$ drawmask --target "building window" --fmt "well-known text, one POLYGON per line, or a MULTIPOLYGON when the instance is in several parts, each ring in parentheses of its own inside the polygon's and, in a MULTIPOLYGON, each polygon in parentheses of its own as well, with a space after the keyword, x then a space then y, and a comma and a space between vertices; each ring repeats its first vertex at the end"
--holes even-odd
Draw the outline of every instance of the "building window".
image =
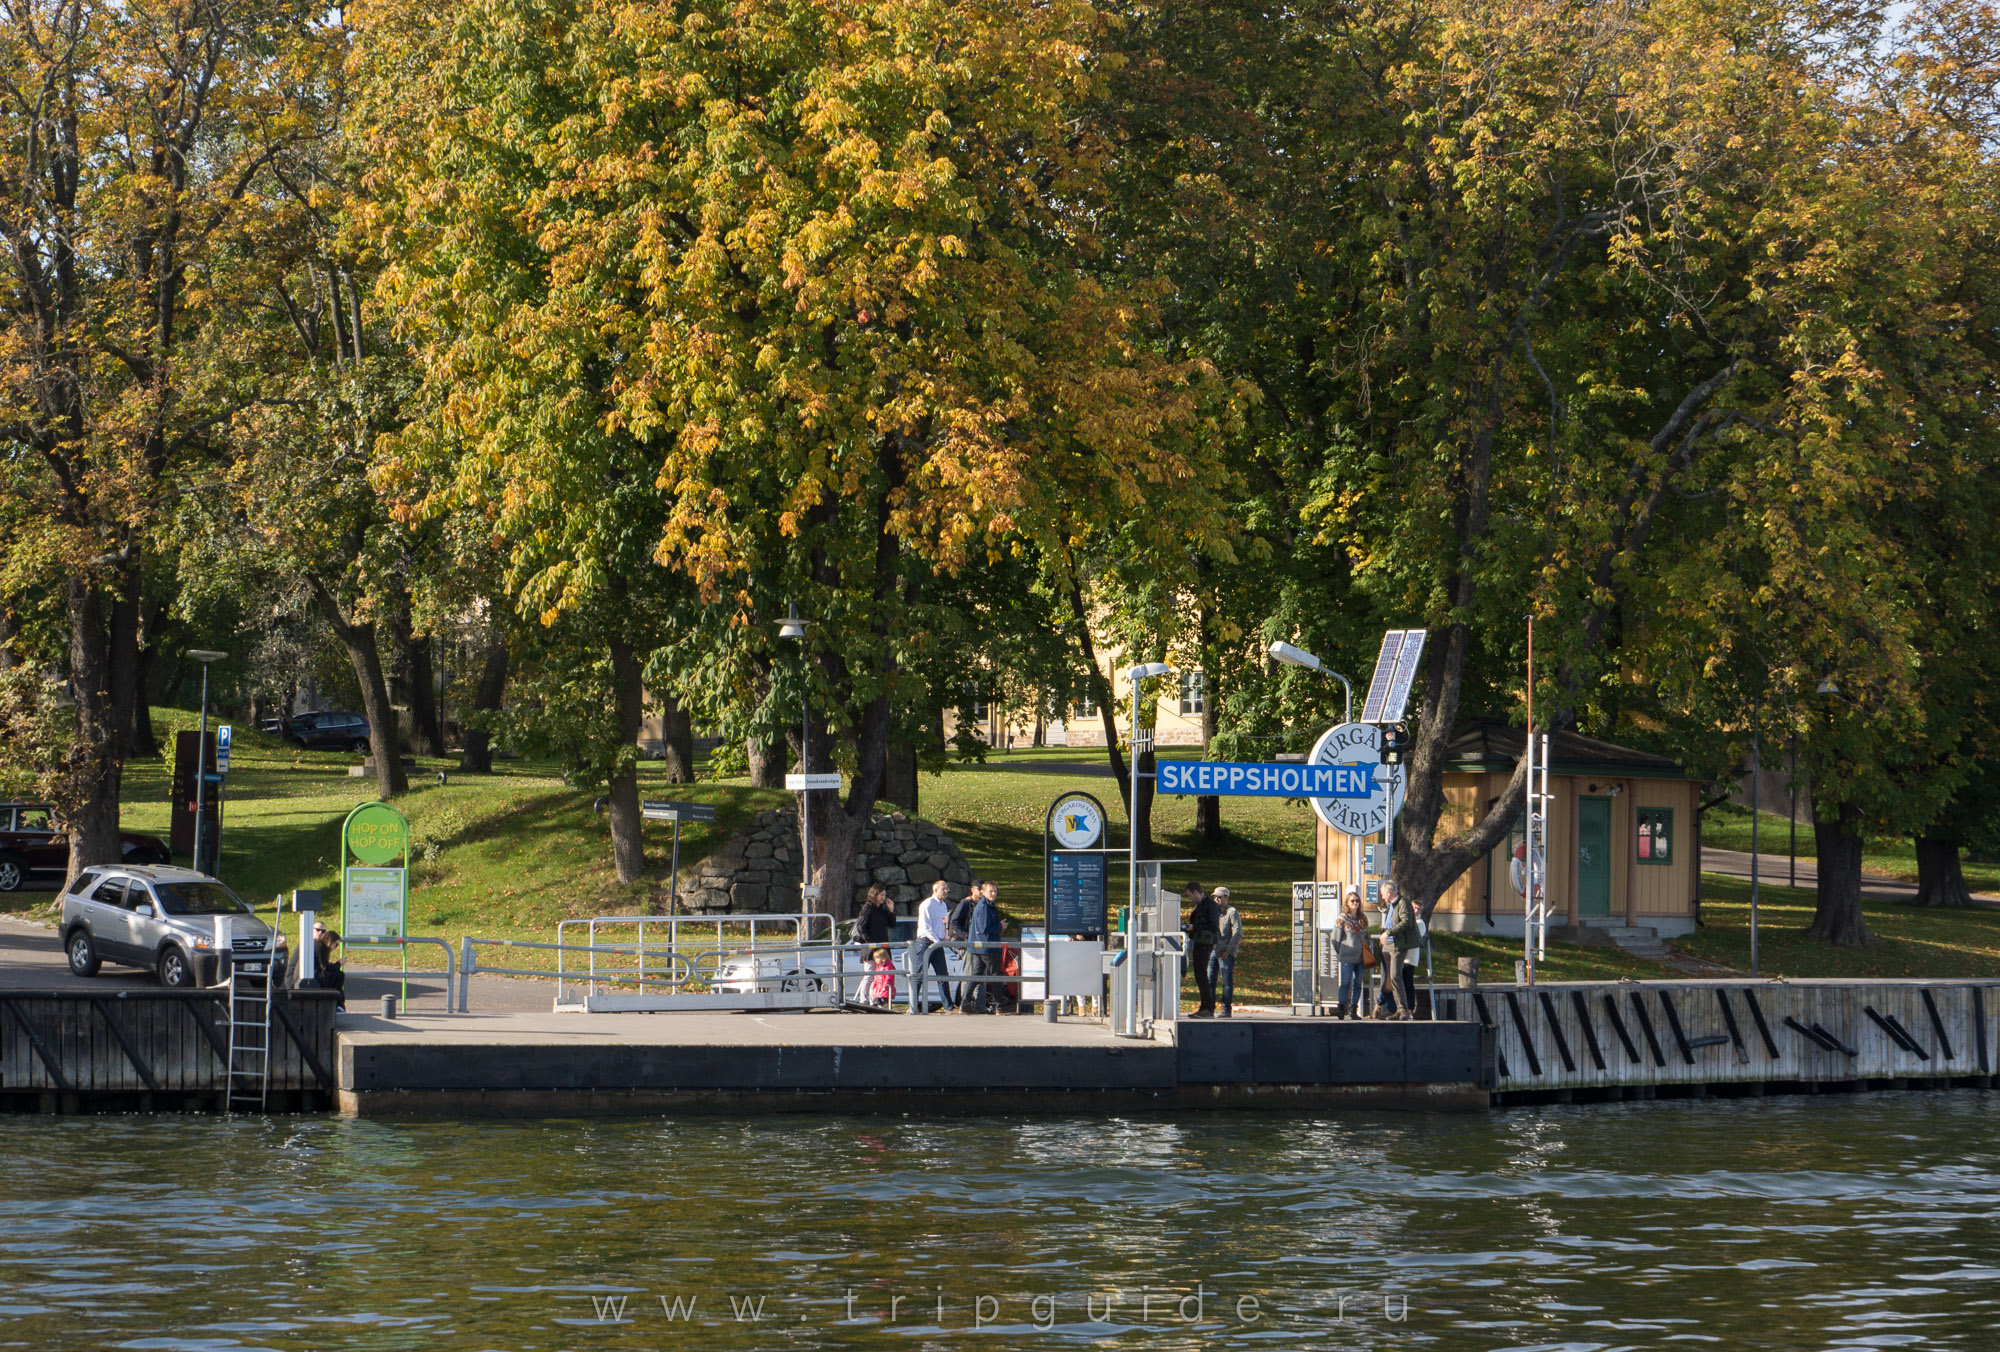
POLYGON ((1637 811, 1638 828, 1637 859, 1640 864, 1670 865, 1673 861, 1673 809, 1641 806, 1637 811))
POLYGON ((1180 714, 1185 715, 1199 715, 1205 713, 1205 676, 1201 671, 1182 673, 1180 680, 1180 714))
POLYGON ((1076 705, 1076 718, 1082 720, 1096 717, 1099 711, 1098 706, 1091 694, 1086 693, 1080 697, 1076 705))
POLYGON ((990 702, 985 695, 975 690, 968 695, 972 721, 982 723, 989 719, 991 710, 990 702))

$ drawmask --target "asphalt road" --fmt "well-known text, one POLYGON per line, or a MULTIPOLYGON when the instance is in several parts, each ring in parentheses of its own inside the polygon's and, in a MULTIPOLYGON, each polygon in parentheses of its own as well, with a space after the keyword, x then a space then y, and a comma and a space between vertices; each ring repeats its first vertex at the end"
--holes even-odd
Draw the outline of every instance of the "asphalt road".
MULTIPOLYGON (((1817 886, 1817 858, 1802 857, 1793 861, 1788 855, 1760 852, 1756 856, 1760 883, 1769 886, 1789 886, 1795 865, 1797 886, 1802 889, 1811 889, 1817 886)), ((1752 856, 1749 852, 1728 850, 1704 846, 1701 852, 1702 871, 1746 879, 1750 878, 1752 856)), ((1911 901, 1917 894, 1915 883, 1871 874, 1863 874, 1862 894, 1867 897, 1900 902, 1911 901)), ((2000 895, 1973 893, 1975 902, 2000 907, 2000 895)))
MULTIPOLYGON (((88 990, 112 994, 122 988, 148 988, 157 985, 153 973, 106 963, 95 977, 83 978, 70 974, 54 927, 13 916, 0 916, 0 990, 88 990)), ((556 988, 554 981, 475 974, 470 982, 470 1007, 478 1012, 550 1013, 556 988)), ((376 1007, 383 994, 401 994, 404 977, 400 971, 348 964, 346 991, 349 1008, 376 1007)), ((409 973, 407 1008, 414 1013, 444 1013, 445 976, 438 972, 409 973)))

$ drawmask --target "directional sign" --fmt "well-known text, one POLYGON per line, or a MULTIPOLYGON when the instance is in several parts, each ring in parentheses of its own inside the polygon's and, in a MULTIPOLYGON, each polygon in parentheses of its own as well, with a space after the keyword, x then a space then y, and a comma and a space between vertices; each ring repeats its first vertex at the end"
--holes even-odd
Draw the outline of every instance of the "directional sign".
POLYGON ((842 785, 842 775, 837 772, 818 772, 810 774, 787 773, 785 786, 788 791, 798 792, 816 790, 839 790, 842 785))
POLYGON ((1322 797, 1370 799, 1378 788, 1373 776, 1380 769, 1379 758, 1342 764, 1250 763, 1169 760, 1157 763, 1157 792, 1164 794, 1183 794, 1245 796, 1322 797))
POLYGON ((713 822, 716 818, 716 807, 710 803, 642 801, 642 816, 648 820, 698 822, 713 822))
POLYGON ((217 772, 226 774, 230 766, 232 743, 232 725, 222 725, 217 728, 215 747, 215 764, 217 772))

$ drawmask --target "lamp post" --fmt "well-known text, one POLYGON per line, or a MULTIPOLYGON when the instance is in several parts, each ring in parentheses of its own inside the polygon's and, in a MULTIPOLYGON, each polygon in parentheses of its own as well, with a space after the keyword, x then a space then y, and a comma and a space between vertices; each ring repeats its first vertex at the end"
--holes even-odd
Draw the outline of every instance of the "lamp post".
MULTIPOLYGON (((787 616, 776 626, 779 639, 795 639, 800 641, 801 711, 802 736, 800 761, 802 784, 810 773, 809 707, 807 690, 806 621, 798 617, 795 604, 788 601, 787 616)), ((810 912, 812 863, 811 859, 810 788, 803 788, 800 797, 800 816, 802 859, 801 890, 801 942, 803 938, 804 917, 810 912)))
POLYGON ((1126 913, 1125 975, 1127 1027, 1126 1036, 1138 1036, 1137 910, 1136 905, 1137 890, 1136 821, 1138 802, 1138 767, 1139 745, 1137 719, 1140 696, 1140 683, 1147 679, 1175 674, 1167 663, 1148 663, 1133 666, 1127 673, 1131 694, 1130 731, 1133 758, 1129 775, 1128 846, 1128 905, 1126 913))
POLYGON ((1342 683, 1345 693, 1345 709, 1343 722, 1352 722, 1352 688, 1348 678, 1324 666, 1321 660, 1311 653, 1281 641, 1273 641, 1268 650, 1269 657, 1282 664, 1299 667, 1328 675, 1342 683))
POLYGON ((225 652, 210 650, 187 650, 187 656, 202 663, 203 671, 200 728, 196 762, 197 788, 192 865, 195 872, 204 873, 203 865, 205 826, 205 795, 208 755, 207 749, 209 676, 211 663, 228 657, 225 652))

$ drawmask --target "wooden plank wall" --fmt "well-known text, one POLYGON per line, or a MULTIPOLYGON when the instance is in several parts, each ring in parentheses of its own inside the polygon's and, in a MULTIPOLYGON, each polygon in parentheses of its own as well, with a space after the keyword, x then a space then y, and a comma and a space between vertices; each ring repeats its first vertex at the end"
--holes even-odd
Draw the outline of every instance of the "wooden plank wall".
MULTIPOLYGON (((48 1095, 166 1095, 176 1099, 221 1098, 227 1089, 228 999, 226 990, 175 991, 143 989, 104 992, 76 991, 46 992, 0 991, 0 1099, 48 1095)), ((335 993, 286 991, 274 1001, 270 1073, 271 1091, 295 1101, 333 1093, 335 993)))
POLYGON ((1498 1092, 1589 1090, 1602 1088, 1786 1082, 1847 1083, 1865 1080, 1992 1079, 2000 1031, 2000 981, 1710 981, 1481 985, 1477 1000, 1460 999, 1460 1014, 1494 1024, 1499 1058, 1498 1092))

